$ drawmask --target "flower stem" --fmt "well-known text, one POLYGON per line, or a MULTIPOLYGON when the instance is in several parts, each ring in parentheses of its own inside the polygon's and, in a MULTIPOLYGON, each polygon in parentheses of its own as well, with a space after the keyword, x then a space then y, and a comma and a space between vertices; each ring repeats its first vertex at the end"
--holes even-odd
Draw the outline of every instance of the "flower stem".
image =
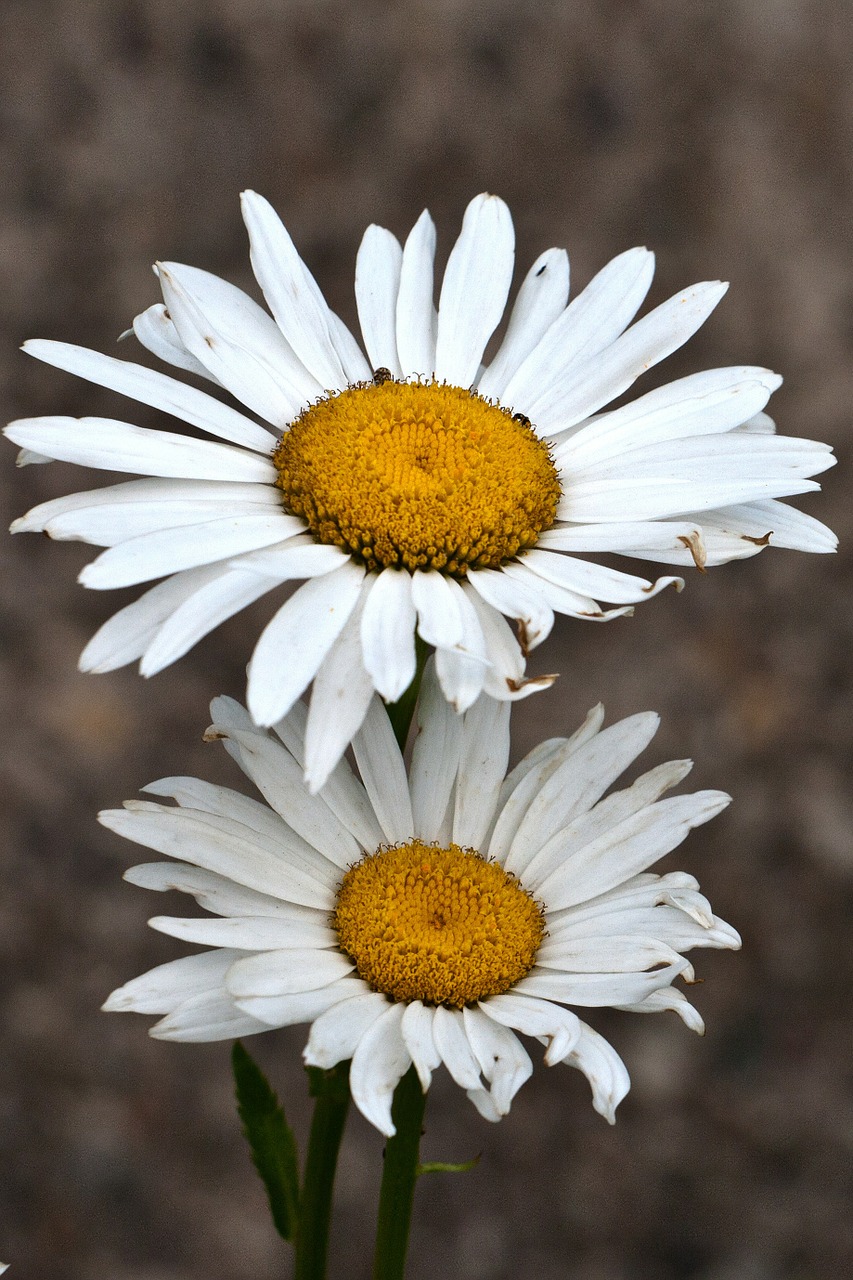
POLYGON ((310 1090, 316 1101, 309 1138, 296 1239, 294 1280, 325 1280, 333 1186, 339 1149, 350 1100, 348 1060, 327 1071, 308 1067, 310 1090))
POLYGON ((387 1141, 380 1195, 373 1280, 402 1280, 404 1274, 415 1184, 418 1170, 418 1156, 426 1099, 413 1066, 401 1080, 395 1092, 392 1107, 392 1117, 397 1133, 387 1141))
POLYGON ((419 693, 429 649, 428 645, 416 634, 415 638, 416 652, 416 673, 410 685, 396 702, 386 704, 386 710, 392 725, 401 753, 405 751, 406 744, 419 693))

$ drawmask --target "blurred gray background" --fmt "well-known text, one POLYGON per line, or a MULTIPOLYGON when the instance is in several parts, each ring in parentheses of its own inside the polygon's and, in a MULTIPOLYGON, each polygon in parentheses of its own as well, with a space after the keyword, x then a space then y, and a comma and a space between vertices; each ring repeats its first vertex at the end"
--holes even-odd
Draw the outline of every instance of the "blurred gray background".
MULTIPOLYGON (((653 706, 664 722, 647 760, 694 755, 694 785, 728 788, 736 803, 667 861, 699 875, 718 912, 743 931, 743 953, 699 953, 695 999, 709 1026, 701 1041, 670 1017, 591 1016, 624 1056, 634 1083, 613 1130, 594 1113, 579 1073, 539 1066, 502 1124, 487 1126, 444 1075, 429 1097, 425 1159, 483 1158, 474 1173, 424 1179, 417 1195, 410 1280, 449 1276, 483 1280, 795 1280, 845 1274, 853 1267, 850 947, 853 853, 850 543, 851 267, 851 24, 846 0, 730 0, 726 3, 379 0, 3 0, 0 4, 0 374, 5 418, 43 413, 103 414, 155 425, 155 415, 29 360, 16 350, 26 336, 61 338, 112 352, 117 334, 158 294, 148 265, 157 257, 185 260, 253 288, 236 194, 252 185, 275 203, 335 308, 354 322, 353 261, 363 228, 374 219, 403 237, 425 204, 434 212, 445 258, 469 197, 486 188, 508 199, 516 221, 520 270, 552 243, 569 247, 576 289, 619 250, 644 242, 659 253, 652 305, 697 279, 726 277, 734 287, 698 337, 653 375, 659 381, 712 365, 766 363, 787 378, 771 407, 784 431, 833 442, 842 464, 806 507, 842 535, 838 558, 774 552, 700 576, 605 628, 563 621, 535 659, 535 669, 564 672, 557 689, 520 705, 514 723, 516 750, 573 727, 599 697, 614 718, 653 706)), ((176 667, 145 684, 131 669, 101 678, 77 675, 75 661, 90 633, 135 592, 99 594, 74 585, 91 549, 24 536, 2 547, 2 880, 0 922, 4 983, 0 1061, 0 1257, 14 1261, 14 1280, 271 1280, 291 1274, 287 1250, 274 1235, 233 1114, 227 1045, 184 1047, 150 1041, 144 1019, 97 1012, 108 991, 183 948, 145 928, 147 915, 181 908, 121 883, 135 849, 96 826, 93 816, 156 777, 179 772, 235 783, 225 752, 200 742, 212 693, 242 694, 248 646, 272 606, 225 625, 176 667)), ((356 1114, 344 1140, 331 1275, 367 1278, 382 1142, 356 1114)), ((100 478, 59 464, 16 471, 6 445, 2 519, 100 478)), ((298 1030, 253 1040, 301 1135, 309 1118, 298 1030)))

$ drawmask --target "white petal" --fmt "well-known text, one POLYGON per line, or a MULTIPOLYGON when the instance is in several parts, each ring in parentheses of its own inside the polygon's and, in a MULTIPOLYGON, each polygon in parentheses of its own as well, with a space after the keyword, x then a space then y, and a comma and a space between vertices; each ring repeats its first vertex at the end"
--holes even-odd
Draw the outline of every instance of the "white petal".
POLYGON ((329 309, 316 282, 298 254, 286 229, 268 202, 252 190, 242 194, 243 217, 249 234, 253 270, 279 327, 290 346, 321 387, 328 391, 342 390, 348 383, 332 339, 329 309))
MULTIPOLYGON (((157 530, 110 547, 80 572, 79 580, 84 586, 101 590, 127 586, 225 559, 280 541, 286 534, 288 518, 281 512, 254 515, 230 516, 183 527, 157 530)), ((259 583, 258 596, 275 584, 267 580, 259 583)))
POLYGON ((194 439, 173 433, 152 430, 109 419, 95 418, 45 417, 18 420, 9 425, 4 432, 13 442, 46 454, 55 459, 95 468, 155 476, 171 476, 188 479, 275 483, 276 473, 270 460, 238 447, 194 439))
POLYGON ((498 809, 498 814, 487 852, 509 871, 513 868, 507 865, 508 855, 519 827, 531 805, 553 775, 568 758, 600 731, 604 718, 604 708, 600 703, 590 710, 581 726, 569 739, 557 740, 553 749, 541 753, 537 748, 527 756, 508 777, 501 792, 502 806, 498 809))
POLYGON ((309 580, 283 605, 262 633, 248 666, 248 703, 253 719, 260 724, 271 724, 283 717, 311 680, 358 602, 365 570, 350 562, 340 568, 320 578, 309 580))
POLYGON ((227 988, 235 998, 243 999, 255 997, 288 995, 322 988, 351 973, 355 965, 339 952, 311 947, 263 952, 237 960, 227 973, 227 988))
POLYGON ((467 387, 474 382, 486 343, 502 317, 512 277, 514 254, 514 235, 509 210, 501 199, 482 194, 471 201, 465 213, 461 232, 447 263, 440 296, 436 349, 435 376, 456 386, 467 387))
POLYGON ((559 910, 606 891, 622 881, 651 865, 680 844, 692 828, 710 820, 730 803, 730 797, 721 792, 707 791, 662 800, 634 815, 572 856, 541 885, 539 890, 551 910, 559 910))
POLYGON ((468 585, 485 601, 501 613, 516 620, 519 627, 520 644, 524 653, 534 648, 546 638, 553 627, 554 617, 553 611, 535 591, 498 570, 478 570, 468 574, 468 585))
POLYGON ((104 811, 98 815, 99 821, 109 829, 124 837, 154 850, 216 872, 250 888, 307 906, 330 909, 333 898, 333 867, 326 871, 317 862, 313 865, 296 858, 289 848, 274 849, 248 828, 238 823, 225 824, 223 819, 184 810, 163 809, 153 806, 146 810, 135 805, 130 809, 104 811))
POLYGON ((471 706, 482 690, 488 666, 488 660, 482 630, 475 609, 460 584, 451 579, 446 579, 455 599, 463 629, 461 642, 455 649, 438 648, 436 652, 436 670, 440 684, 446 698, 457 712, 463 712, 471 706))
POLYGON ((241 766, 268 802, 302 840, 340 870, 358 860, 360 853, 359 845, 344 824, 326 804, 322 795, 312 796, 307 791, 299 764, 285 748, 265 735, 232 729, 230 737, 240 748, 241 766))
POLYGON ((571 364, 544 396, 525 405, 525 410, 544 434, 557 433, 589 416, 627 390, 639 376, 683 345, 704 322, 725 293, 727 286, 717 282, 702 282, 672 298, 642 318, 607 348, 571 364))
POLYGON ((482 632, 489 661, 483 686, 483 693, 502 702, 516 701, 549 687, 558 677, 554 674, 525 678, 525 657, 521 647, 505 618, 494 608, 478 595, 469 581, 463 588, 477 616, 482 632))
MULTIPOLYGON (((221 520, 225 510, 228 519, 237 520, 244 517, 275 516, 280 515, 280 507, 268 502, 214 497, 188 501, 180 498, 170 499, 161 494, 153 500, 144 498, 134 501, 121 500, 111 504, 104 502, 88 507, 81 507, 50 519, 44 531, 56 540, 78 540, 104 547, 111 547, 129 540, 166 530, 201 525, 213 520, 221 520)), ((180 486, 191 482, 156 481, 130 481, 130 485, 160 484, 180 486)), ((265 486, 234 486, 232 488, 251 489, 259 498, 269 492, 265 486)), ((116 485, 106 491, 126 489, 127 485, 116 485)), ((16 521, 11 532, 22 532, 16 521)), ((200 486, 213 482, 199 482, 200 486)))
POLYGON ((462 644, 465 629, 457 594, 453 589, 449 580, 441 572, 416 570, 411 576, 411 597, 418 616, 417 630, 423 640, 437 648, 452 648, 462 644))
POLYGON ((435 659, 429 658, 425 669, 417 711, 419 731, 414 742, 409 778, 415 836, 427 843, 436 840, 458 773, 462 739, 462 718, 453 711, 441 692, 435 671, 435 659))
POLYGON ((245 887, 221 875, 181 862, 143 863, 126 871, 123 878, 129 883, 158 892, 178 891, 192 895, 203 908, 222 916, 242 916, 261 915, 281 920, 324 924, 327 918, 326 912, 283 901, 245 887))
POLYGON ((153 587, 138 599, 108 619, 87 644, 79 660, 80 671, 102 673, 116 669, 139 658, 153 640, 159 628, 194 593, 228 571, 220 565, 213 565, 175 575, 153 587))
POLYGON ((566 750, 530 802, 528 809, 518 826, 504 864, 506 869, 526 878, 528 866, 550 838, 563 828, 575 817, 591 808, 615 780, 649 744, 659 725, 659 715, 649 712, 629 717, 602 731, 576 749, 566 750))
POLYGON ((394 1090, 412 1063, 402 1038, 400 1027, 404 1005, 395 1003, 367 1030, 354 1053, 350 1071, 350 1086, 353 1099, 364 1117, 386 1136, 391 1137, 396 1131, 391 1118, 391 1107, 394 1090))
POLYGON ((520 994, 528 994, 577 1006, 613 1006, 639 1002, 656 989, 668 985, 685 970, 689 969, 688 961, 682 959, 677 963, 648 972, 610 973, 562 973, 535 968, 513 988, 520 994))
POLYGON ((456 787, 453 826, 453 841, 461 847, 481 849, 490 826, 509 758, 509 704, 497 702, 486 695, 482 695, 464 717, 460 760, 456 787))
MULTIPOLYGON (((212 373, 184 347, 164 303, 158 303, 149 307, 135 318, 133 322, 132 331, 142 345, 160 359, 174 366, 197 375, 221 385, 212 373)), ((120 337, 127 337, 130 331, 120 337)))
POLYGON ((509 1112, 514 1096, 532 1073, 532 1064, 528 1054, 512 1031, 494 1020, 488 1018, 480 1009, 465 1007, 463 1011, 463 1020, 468 1040, 485 1079, 491 1084, 492 1099, 499 1114, 504 1116, 509 1112))
POLYGON ((147 921, 157 931, 188 942, 215 947, 229 947, 241 950, 256 951, 276 949, 317 948, 321 949, 336 947, 337 936, 329 927, 318 921, 304 921, 280 920, 268 917, 243 916, 236 918, 182 918, 158 916, 147 921))
POLYGON ((401 1021, 401 1032, 405 1046, 410 1055, 420 1080, 422 1091, 426 1094, 430 1085, 433 1071, 441 1064, 441 1057, 436 1048, 432 1031, 435 1009, 424 1005, 419 1001, 414 1001, 405 1006, 401 1021))
POLYGON ((680 578, 668 577, 653 582, 569 556, 535 548, 524 554, 523 563, 531 573, 570 591, 619 604, 632 603, 648 598, 670 585, 684 584, 680 578))
POLYGON ((102 1007, 104 1011, 133 1012, 145 1014, 165 1014, 192 996, 222 989, 226 972, 240 955, 238 951, 215 950, 181 958, 161 965, 130 981, 113 992, 102 1007))
POLYGON ((415 830, 404 762, 395 738, 387 712, 378 697, 373 698, 359 732, 353 738, 353 751, 366 790, 381 827, 389 844, 412 840, 415 830))
POLYGON ((801 477, 817 474, 834 465, 835 460, 828 445, 793 438, 729 432, 718 436, 706 436, 634 450, 615 460, 577 469, 561 500, 558 511, 559 519, 589 521, 658 519, 721 506, 818 490, 818 483, 801 477))
POLYGON ((403 250, 396 310, 396 326, 397 348, 402 375, 407 378, 416 375, 428 378, 435 370, 435 351, 436 317, 433 298, 433 270, 436 242, 435 227, 428 212, 424 210, 407 239, 403 250))
POLYGON ((569 292, 569 261, 565 250, 553 248, 546 251, 537 258, 519 289, 504 339, 496 355, 479 381, 478 390, 486 398, 501 398, 508 383, 566 306, 569 292))
POLYGON ((366 985, 349 975, 340 980, 314 990, 276 996, 260 996, 235 999, 235 1003, 248 1014, 263 1022, 268 1027, 290 1026, 313 1021, 334 1006, 366 991, 366 985))
POLYGON ((579 363, 588 362, 613 343, 630 323, 648 292, 654 272, 654 256, 645 248, 635 248, 622 253, 608 263, 555 321, 505 388, 504 398, 509 403, 523 407, 539 427, 551 424, 540 411, 564 383, 570 370, 579 363))
POLYGON ((289 522, 284 528, 285 539, 280 544, 269 546, 258 551, 245 553, 232 563, 235 567, 282 582, 300 578, 316 577, 333 571, 351 558, 338 547, 326 544, 315 543, 304 531, 305 525, 295 517, 285 517, 289 522))
POLYGON ((305 779, 311 793, 316 794, 325 783, 364 720, 373 692, 373 682, 363 663, 360 631, 363 603, 369 586, 363 589, 358 603, 315 675, 305 740, 305 779))
POLYGON ((604 936, 583 938, 573 942, 567 938, 552 942, 548 939, 536 954, 537 967, 557 973, 580 974, 598 974, 605 972, 616 974, 628 974, 646 971, 658 965, 677 964, 680 958, 676 950, 654 937, 646 937, 633 933, 622 935, 615 933, 604 936))
POLYGON ((573 553, 584 552, 618 552, 625 555, 625 548, 648 551, 650 559, 656 559, 659 551, 674 551, 684 555, 684 563, 693 564, 696 560, 688 547, 702 544, 703 526, 698 519, 681 521, 618 521, 602 524, 585 524, 557 526, 542 533, 537 541, 537 548, 573 553))
POLYGON ((559 466, 572 466, 620 456, 622 452, 641 446, 703 434, 726 432, 749 418, 762 408, 782 380, 769 370, 752 366, 709 370, 677 380, 653 391, 616 410, 606 414, 573 434, 566 444, 555 447, 554 458, 559 466))
POLYGON ((368 992, 337 1004, 314 1021, 303 1056, 307 1065, 328 1069, 352 1057, 361 1039, 379 1017, 388 1010, 389 1002, 383 994, 368 992))
POLYGON ((652 993, 638 1004, 620 1006, 623 1010, 631 1012, 648 1013, 667 1011, 675 1011, 688 1028, 700 1035, 704 1035, 705 1027, 704 1022, 697 1010, 690 1003, 682 992, 673 988, 664 988, 652 993))
POLYGON ((154 1038, 184 1043, 208 1043, 258 1033, 267 1029, 265 1025, 238 1008, 233 1000, 225 992, 212 992, 192 997, 174 1009, 164 1018, 152 1027, 149 1034, 154 1038))
POLYGON ((371 676, 376 689, 388 702, 394 702, 404 693, 414 679, 416 667, 415 636, 416 611, 412 601, 411 576, 404 570, 385 568, 379 574, 365 603, 361 627, 364 666, 371 676))
POLYGON ((275 436, 240 413, 203 392, 158 372, 71 344, 44 340, 29 340, 22 349, 36 358, 170 414, 214 436, 268 455, 278 442, 275 436))
POLYGON ((281 430, 321 388, 299 364, 273 321, 248 295, 212 274, 184 264, 170 262, 156 264, 165 303, 183 344, 239 401, 281 430))
POLYGON ((606 1040, 586 1024, 581 1023, 581 1035, 575 1047, 563 1061, 586 1074, 592 1088, 594 1109, 611 1124, 615 1123, 615 1110, 630 1088, 630 1078, 622 1060, 606 1040))
MULTIPOLYGON (((532 890, 540 885, 575 852, 653 802, 686 777, 692 767, 691 760, 669 762, 641 776, 631 787, 613 794, 595 804, 587 812, 576 810, 573 814, 549 823, 548 828, 551 834, 536 854, 525 865, 523 874, 526 886, 532 890)), ((620 762, 631 763, 623 756, 620 762)), ((605 732, 605 741, 611 741, 605 732)))
POLYGON ((355 276, 355 289, 360 325, 367 352, 374 369, 385 367, 396 378, 402 377, 402 372, 397 353, 396 330, 396 312, 402 261, 402 250, 397 238, 389 231, 374 224, 367 228, 358 252, 355 276))
POLYGON ((435 1008, 433 1024, 433 1036, 436 1049, 455 1082, 466 1090, 477 1090, 482 1088, 480 1068, 475 1058, 468 1039, 461 1011, 456 1009, 452 1010, 441 1005, 435 1008))
POLYGON ((548 1044, 545 1060, 549 1066, 564 1059, 578 1041, 582 1024, 574 1013, 549 1001, 511 991, 501 995, 493 996, 480 1003, 479 1007, 487 1017, 525 1035, 547 1040, 548 1044))

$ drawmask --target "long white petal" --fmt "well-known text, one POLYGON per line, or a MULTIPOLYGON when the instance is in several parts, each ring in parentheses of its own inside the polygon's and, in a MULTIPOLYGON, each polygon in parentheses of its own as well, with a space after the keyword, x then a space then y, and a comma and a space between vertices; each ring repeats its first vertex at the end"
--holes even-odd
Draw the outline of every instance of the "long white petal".
MULTIPOLYGON (((362 591, 357 605, 320 666, 314 678, 305 741, 305 780, 312 794, 316 794, 325 783, 364 720, 373 692, 373 682, 363 663, 361 637, 361 619, 366 592, 370 589, 371 578, 362 591)), ((377 845, 381 838, 377 828, 377 845)))
POLYGON ((414 824, 404 762, 396 742, 390 720, 379 698, 374 696, 361 727, 353 739, 353 751, 365 787, 381 827, 389 844, 411 840, 415 833, 414 824))
POLYGON ((299 255, 288 232, 269 203, 254 191, 245 191, 241 197, 243 217, 249 234, 253 270, 280 330, 296 355, 322 389, 330 391, 343 389, 348 383, 332 339, 329 309, 316 282, 299 255))
POLYGON ((453 711, 442 694, 435 671, 435 659, 430 657, 425 669, 417 711, 419 730, 413 746, 409 782, 415 836, 428 843, 437 839, 458 773, 462 740, 462 717, 453 711))
POLYGON ((81 671, 102 673, 116 669, 139 658, 155 637, 158 630, 174 611, 197 591, 227 571, 222 565, 210 565, 173 576, 153 587, 138 599, 108 619, 89 641, 78 660, 81 671))
POLYGON ((441 572, 416 570, 411 576, 411 597, 418 616, 417 629, 423 640, 437 648, 453 648, 462 644, 465 631, 465 627, 457 595, 454 591, 449 580, 441 572))
POLYGON ((284 428, 306 402, 317 394, 318 385, 298 362, 271 318, 246 294, 215 275, 184 264, 158 263, 157 270, 165 302, 183 345, 239 400, 257 414, 280 429, 284 428))
POLYGON ((433 275, 436 240, 435 226, 428 212, 424 210, 408 237, 403 250, 396 310, 396 326, 397 348, 402 375, 407 378, 416 375, 429 378, 435 370, 436 315, 433 297, 434 280, 433 275))
POLYGON ((396 327, 396 312, 402 262, 402 249, 394 234, 372 223, 365 232, 357 257, 355 277, 355 289, 360 325, 365 345, 374 369, 385 367, 395 377, 402 377, 402 371, 397 352, 396 327))
POLYGON ((435 1009, 424 1005, 419 1001, 413 1001, 405 1006, 401 1021, 401 1032, 405 1046, 417 1071, 423 1093, 428 1092, 433 1072, 441 1063, 441 1057, 436 1048, 432 1031, 435 1009))
POLYGON ((235 998, 241 998, 287 995, 316 989, 329 985, 352 972, 354 964, 339 952, 311 947, 262 952, 237 960, 227 973, 227 988, 235 998))
POLYGON ((84 586, 100 590, 128 586, 226 559, 278 542, 287 534, 289 518, 280 512, 235 517, 228 516, 194 525, 157 530, 110 547, 80 572, 79 580, 84 586))
POLYGON ((405 570, 385 568, 378 576, 365 603, 361 624, 361 634, 364 666, 371 676, 376 689, 387 701, 394 702, 404 693, 414 678, 416 666, 415 639, 416 610, 412 600, 411 577, 405 570))
POLYGON ((153 1038, 182 1043, 209 1043, 258 1033, 267 1029, 265 1025, 240 1009, 226 992, 210 992, 191 997, 173 1010, 149 1030, 153 1038))
POLYGON ((476 592, 470 581, 463 588, 477 616, 482 632, 489 661, 482 690, 490 697, 503 702, 516 701, 549 687, 557 678, 556 674, 525 678, 525 655, 519 642, 505 618, 476 592))
POLYGON ((125 339, 132 331, 143 347, 160 359, 174 366, 220 385, 215 375, 184 347, 166 307, 164 303, 156 303, 135 317, 131 330, 120 336, 125 339))
POLYGON ((520 286, 503 341, 497 353, 479 381, 478 390, 486 398, 501 398, 508 383, 566 306, 569 292, 569 261, 565 250, 553 248, 541 254, 536 260, 520 286))
POLYGON ((502 317, 511 282, 514 258, 514 234, 509 210, 503 201, 494 196, 482 195, 472 200, 465 212, 461 232, 449 257, 440 294, 436 350, 435 373, 438 378, 460 387, 468 387, 474 382, 486 343, 502 317))
POLYGON ((141 675, 150 676, 163 669, 182 656, 204 636, 223 622, 267 593, 276 584, 254 574, 230 569, 203 585, 169 615, 145 649, 140 666, 141 675))
POLYGON ((272 949, 316 948, 324 949, 336 947, 337 935, 328 926, 318 921, 303 921, 281 920, 263 916, 259 917, 245 916, 234 918, 185 918, 157 916, 147 921, 152 928, 165 934, 188 942, 217 947, 228 947, 240 950, 256 951, 272 949))
POLYGON ((501 613, 516 620, 519 625, 520 644, 524 653, 534 648, 546 638, 553 627, 554 612, 535 591, 520 581, 510 577, 499 570, 486 570, 472 571, 468 576, 468 584, 483 600, 501 613))
POLYGON ((366 1031, 354 1053, 350 1071, 350 1086, 353 1099, 364 1117, 387 1137, 393 1136, 396 1130, 391 1118, 391 1107, 394 1090, 412 1063, 402 1037, 400 1027, 404 1005, 395 1003, 366 1031))
POLYGON ((476 1060, 467 1036, 461 1010, 438 1006, 435 1010, 433 1024, 433 1036, 436 1049, 455 1082, 466 1090, 476 1090, 482 1087, 480 1066, 476 1060))
POLYGON ((587 561, 541 549, 537 547, 524 554, 523 563, 531 573, 570 591, 619 604, 631 604, 648 598, 670 585, 683 585, 682 579, 673 577, 658 579, 655 583, 587 561))
POLYGON ((357 995, 366 993, 368 987, 350 974, 343 978, 318 989, 275 996, 258 996, 234 997, 235 1004, 245 1012, 263 1022, 266 1027, 279 1027, 310 1023, 334 1006, 357 995))
POLYGON ((491 1084, 491 1097, 500 1116, 508 1114, 514 1096, 532 1073, 532 1063, 528 1054, 512 1031, 495 1020, 489 1019, 479 1008, 467 1007, 463 1009, 463 1021, 468 1041, 485 1079, 491 1084))
POLYGON ((620 456, 622 452, 641 446, 698 435, 725 432, 746 421, 761 409, 783 380, 769 370, 755 367, 736 367, 710 370, 679 379, 644 395, 573 433, 564 445, 556 444, 553 457, 559 466, 572 466, 620 456))
POLYGON ((563 1061, 568 1065, 575 1067, 585 1074, 592 1088, 594 1108, 611 1124, 615 1123, 615 1110, 630 1089, 630 1080, 627 1070, 618 1054, 606 1040, 586 1024, 581 1023, 581 1034, 576 1045, 563 1061))
POLYGON ((226 972, 239 956, 240 952, 221 949, 185 957, 160 965, 114 990, 102 1007, 107 1012, 136 1012, 146 1014, 166 1014, 185 1000, 202 993, 222 989, 226 972))
POLYGON ((501 703, 483 694, 464 716, 460 759, 456 790, 453 823, 453 842, 462 847, 481 849, 490 826, 508 761, 510 741, 509 726, 510 707, 508 703, 501 703))
POLYGON ((352 1057, 360 1041, 373 1024, 390 1006, 385 996, 379 993, 367 992, 335 1005, 313 1022, 303 1056, 307 1065, 328 1069, 352 1057))
POLYGON ((284 604, 262 633, 248 666, 248 704, 253 719, 260 724, 272 724, 283 717, 311 680, 358 602, 365 570, 348 562, 340 568, 320 578, 309 580, 284 604))
POLYGON ((436 670, 441 687, 447 699, 457 712, 462 713, 470 707, 482 691, 488 665, 488 659, 481 627, 474 606, 467 597, 461 585, 450 579, 446 580, 455 598, 456 605, 463 628, 461 642, 453 649, 436 649, 436 670))
POLYGON ((199 390, 161 373, 75 345, 45 340, 30 340, 24 344, 23 350, 38 359, 172 415, 191 425, 228 442, 256 450, 267 456, 277 443, 274 435, 237 411, 199 390))
POLYGON ((607 348, 569 365, 558 382, 551 386, 546 394, 524 405, 524 410, 536 423, 539 430, 546 434, 557 433, 587 417, 628 389, 639 376, 683 345, 704 322, 725 293, 727 286, 718 282, 703 282, 677 295, 646 315, 607 348))
POLYGON ((579 1040, 581 1024, 576 1014, 559 1005, 547 1000, 510 991, 501 995, 493 996, 481 1002, 479 1007, 486 1016, 501 1024, 525 1035, 547 1040, 548 1044, 545 1060, 548 1066, 563 1060, 579 1040))
POLYGON ((505 388, 504 398, 509 403, 524 409, 540 428, 551 424, 541 410, 562 387, 575 366, 595 358, 615 341, 631 321, 648 292, 654 272, 654 256, 645 248, 635 248, 620 254, 601 269, 589 284, 554 322, 505 388))

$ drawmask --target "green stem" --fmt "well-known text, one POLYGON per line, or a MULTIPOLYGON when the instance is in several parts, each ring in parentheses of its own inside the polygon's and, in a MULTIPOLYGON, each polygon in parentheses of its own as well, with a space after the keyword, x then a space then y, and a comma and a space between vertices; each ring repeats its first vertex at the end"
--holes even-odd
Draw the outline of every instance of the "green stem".
POLYGON ((348 1060, 327 1071, 316 1068, 308 1068, 310 1091, 316 1102, 309 1138, 296 1239, 294 1280, 325 1280, 333 1186, 339 1149, 350 1101, 349 1078, 349 1064, 348 1060))
POLYGON ((386 709, 401 752, 404 752, 422 681, 424 669, 429 652, 428 646, 417 633, 415 637, 416 653, 416 673, 410 685, 396 702, 386 704, 386 709))
POLYGON ((418 1170, 418 1156, 426 1099, 413 1066, 401 1080, 395 1092, 392 1105, 392 1117, 397 1133, 387 1141, 380 1195, 373 1280, 402 1280, 404 1274, 415 1184, 418 1170))

